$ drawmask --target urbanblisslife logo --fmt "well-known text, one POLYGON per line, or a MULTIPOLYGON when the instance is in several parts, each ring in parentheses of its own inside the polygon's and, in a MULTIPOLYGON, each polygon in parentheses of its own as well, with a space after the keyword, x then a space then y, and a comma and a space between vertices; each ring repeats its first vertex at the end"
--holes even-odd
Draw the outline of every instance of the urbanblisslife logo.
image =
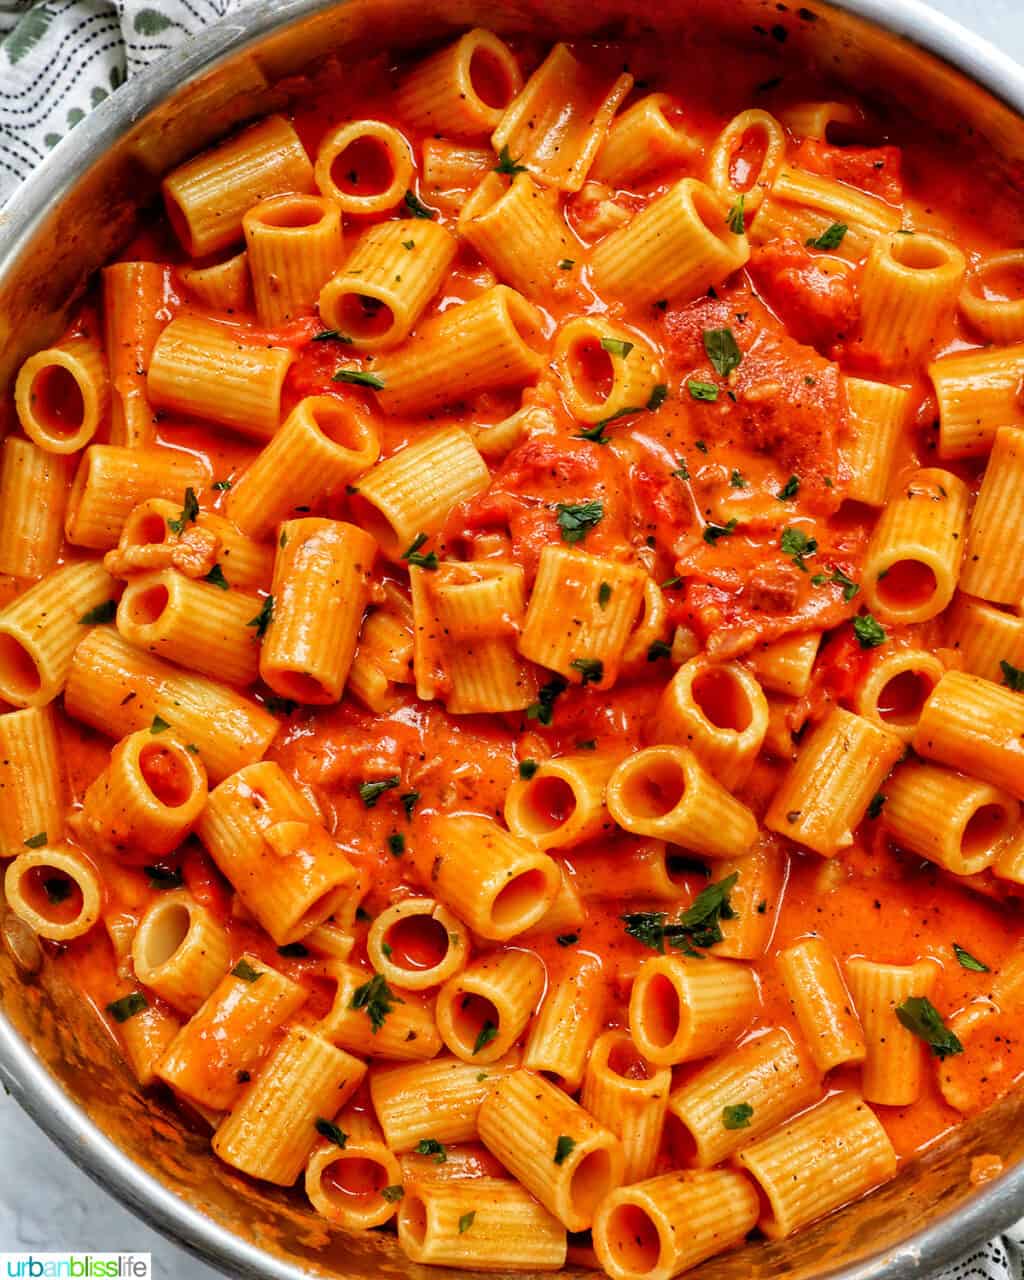
POLYGON ((151 1280, 152 1271, 151 1254, 147 1253, 0 1253, 0 1277, 14 1277, 20 1280, 151 1280))

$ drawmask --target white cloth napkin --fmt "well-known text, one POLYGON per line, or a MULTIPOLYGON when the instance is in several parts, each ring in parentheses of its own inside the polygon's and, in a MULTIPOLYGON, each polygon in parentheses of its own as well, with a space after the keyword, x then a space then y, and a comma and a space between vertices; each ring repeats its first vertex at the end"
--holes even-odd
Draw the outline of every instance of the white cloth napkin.
MULTIPOLYGON (((11 0, 0 0, 0 205, 6 200, 49 151, 61 143, 85 115, 134 74, 245 0, 11 0)), ((1001 1239, 992 1242, 943 1271, 932 1280, 1024 1280, 1024 1222, 1001 1239)))

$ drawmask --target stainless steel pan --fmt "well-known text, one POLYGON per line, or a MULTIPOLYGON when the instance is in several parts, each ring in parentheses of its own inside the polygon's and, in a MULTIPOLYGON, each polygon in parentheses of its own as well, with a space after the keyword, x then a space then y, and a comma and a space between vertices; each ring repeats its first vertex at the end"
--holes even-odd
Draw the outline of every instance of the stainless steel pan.
MULTIPOLYGON (((995 49, 914 0, 845 0, 837 8, 816 0, 801 5, 759 0, 464 0, 259 0, 129 83, 74 130, 0 216, 0 375, 9 378, 21 359, 56 335, 68 302, 125 237, 165 170, 234 124, 284 100, 274 84, 332 49, 344 60, 378 46, 413 44, 474 23, 557 36, 656 27, 662 39, 727 37, 737 53, 767 46, 782 68, 814 58, 855 90, 879 83, 890 108, 923 117, 954 136, 972 130, 980 151, 1014 189, 1024 185, 1024 71, 995 49), (789 34, 784 44, 767 33, 781 23, 789 34)), ((48 965, 28 976, 0 951, 0 1078, 29 1114, 80 1167, 154 1226, 231 1275, 296 1280, 300 1275, 437 1279, 444 1274, 408 1263, 382 1233, 348 1237, 329 1232, 299 1197, 248 1184, 213 1159, 205 1136, 189 1133, 159 1100, 139 1093, 81 1000, 48 965)), ((874 1195, 785 1243, 755 1246, 706 1264, 703 1280, 745 1280, 769 1276, 793 1280, 902 1280, 927 1273, 1024 1215, 1024 1098, 1010 1098, 957 1131, 874 1195), (975 1189, 970 1183, 971 1159, 990 1152, 1005 1160, 1004 1176, 975 1189)))

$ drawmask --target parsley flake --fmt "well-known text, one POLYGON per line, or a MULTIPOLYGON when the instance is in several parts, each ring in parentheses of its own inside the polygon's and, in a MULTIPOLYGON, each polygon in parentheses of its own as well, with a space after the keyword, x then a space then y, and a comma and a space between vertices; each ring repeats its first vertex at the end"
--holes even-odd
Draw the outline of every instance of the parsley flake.
POLYGON ((558 503, 556 507, 558 525, 562 532, 562 540, 568 544, 573 544, 584 540, 589 530, 596 526, 602 520, 604 513, 601 500, 592 499, 581 503, 571 504, 558 503))
POLYGON ((494 166, 494 171, 499 173, 506 174, 511 176, 528 171, 527 167, 513 160, 509 151, 507 143, 500 149, 498 164, 494 166))
POLYGON ((706 543, 713 546, 722 538, 728 536, 733 533, 738 523, 737 518, 733 517, 724 526, 712 523, 707 524, 703 532, 703 538, 706 543))
POLYGON ((750 1120, 754 1113, 754 1109, 749 1103, 740 1103, 723 1107, 722 1113, 723 1127, 728 1130, 738 1130, 750 1127, 750 1120))
POLYGON ((386 1018, 396 1004, 405 1003, 392 992, 383 976, 375 973, 370 980, 356 988, 349 1006, 354 1010, 365 1010, 371 1024, 373 1034, 377 1034, 383 1025, 386 1018))
POLYGON ((1003 675, 1002 684, 1015 691, 1024 692, 1024 669, 1017 668, 1006 660, 1000 660, 1000 667, 1003 675))
POLYGON ((730 230, 736 235, 746 235, 745 218, 745 195, 741 193, 728 212, 726 223, 730 230))
POLYGON ((853 624, 854 631, 861 648, 866 650, 877 647, 884 643, 886 639, 886 632, 880 623, 868 612, 854 619, 853 624))
POLYGON ((942 1016, 927 998, 911 996, 895 1009, 896 1015, 902 1026, 929 1045, 932 1054, 940 1059, 963 1052, 962 1042, 946 1026, 942 1016))
POLYGON ((436 211, 425 205, 411 190, 407 190, 404 197, 403 202, 406 207, 415 217, 423 219, 433 219, 436 215, 436 211))
POLYGON ((551 726, 555 700, 567 689, 567 682, 562 676, 556 676, 538 690, 538 700, 527 708, 527 718, 538 721, 541 725, 551 726))
POLYGON ((110 623, 114 620, 117 610, 117 602, 113 600, 107 600, 82 615, 78 622, 83 625, 101 625, 110 623))
POLYGON ((110 1003, 106 1007, 107 1012, 119 1023, 124 1023, 149 1006, 144 994, 140 992, 134 992, 110 1003))
POLYGON ((474 1056, 477 1054, 490 1043, 496 1039, 498 1034, 498 1029, 497 1025, 489 1020, 485 1020, 476 1038, 472 1052, 474 1056))
POLYGON ((190 486, 185 490, 183 507, 179 519, 168 520, 168 527, 175 533, 180 535, 184 530, 186 524, 195 522, 200 512, 198 501, 194 489, 190 486))
POLYGON ((447 1155, 446 1150, 442 1143, 432 1138, 424 1138, 419 1141, 414 1149, 416 1154, 435 1157, 435 1163, 440 1164, 447 1162, 447 1155))
POLYGON ((519 762, 518 768, 519 776, 524 780, 532 779, 539 767, 538 761, 531 759, 525 759, 519 762))
POLYGON ((962 968, 971 972, 986 973, 991 971, 987 965, 980 961, 958 944, 953 942, 953 950, 956 958, 962 968))
POLYGON ((820 236, 807 239, 806 246, 822 250, 833 250, 839 247, 844 239, 849 229, 847 225, 842 223, 833 223, 820 236))
POLYGON ((205 575, 204 580, 224 591, 230 590, 230 585, 225 576, 222 568, 219 564, 215 564, 209 573, 205 575))
POLYGON ((634 343, 622 339, 608 338, 602 338, 600 344, 601 348, 606 352, 620 358, 625 359, 634 348, 634 343))
POLYGON ((434 571, 438 568, 439 562, 436 552, 432 551, 425 555, 420 552, 420 548, 428 541, 428 535, 422 532, 417 534, 409 548, 403 553, 401 558, 411 565, 430 571, 434 571))
POLYGON ((263 971, 257 970, 243 958, 231 969, 231 974, 248 983, 253 983, 263 976, 263 971))
POLYGON ((777 495, 778 499, 782 501, 786 501, 791 500, 797 496, 800 486, 800 480, 795 474, 791 475, 777 495))
POLYGON ((248 621, 245 626, 255 628, 257 639, 262 639, 273 619, 274 613, 274 595, 268 595, 263 601, 260 611, 256 616, 248 621))
POLYGON ((561 1166, 573 1151, 577 1145, 575 1140, 569 1136, 565 1135, 560 1135, 557 1140, 553 1160, 555 1164, 561 1166))
POLYGON ((375 807, 381 795, 399 785, 400 779, 398 775, 394 775, 385 779, 374 781, 365 782, 359 786, 359 795, 365 808, 371 808, 375 807))
POLYGON ((570 667, 580 672, 581 677, 580 684, 585 685, 589 683, 600 683, 603 677, 603 661, 599 659, 590 659, 578 658, 570 661, 570 667))
POLYGON ((780 548, 802 572, 808 572, 804 558, 815 554, 818 545, 815 539, 809 537, 800 529, 794 526, 787 526, 782 532, 780 540, 780 548))
POLYGON ((703 331, 703 342, 707 356, 715 370, 724 379, 742 362, 742 354, 730 328, 703 331))
POLYGON ((460 1235, 466 1232, 474 1223, 476 1215, 476 1211, 469 1211, 461 1216, 458 1221, 458 1231, 460 1235))
POLYGON ((43 831, 25 839, 23 842, 26 847, 33 849, 42 847, 46 845, 48 839, 47 832, 43 831))
POLYGON ((318 1117, 315 1122, 315 1129, 320 1135, 336 1145, 340 1148, 344 1148, 349 1136, 335 1124, 323 1117, 318 1117))
POLYGON ((376 390, 384 390, 385 384, 380 377, 367 371, 348 368, 340 368, 333 374, 332 381, 346 384, 364 386, 376 390))
POLYGON ((720 920, 733 918, 735 914, 728 898, 738 879, 738 873, 734 872, 720 881, 710 884, 698 894, 692 905, 669 924, 664 912, 645 912, 629 913, 621 917, 626 926, 626 933, 651 949, 664 954, 666 940, 674 948, 690 956, 700 955, 694 948, 700 947, 707 948, 722 940, 720 920))

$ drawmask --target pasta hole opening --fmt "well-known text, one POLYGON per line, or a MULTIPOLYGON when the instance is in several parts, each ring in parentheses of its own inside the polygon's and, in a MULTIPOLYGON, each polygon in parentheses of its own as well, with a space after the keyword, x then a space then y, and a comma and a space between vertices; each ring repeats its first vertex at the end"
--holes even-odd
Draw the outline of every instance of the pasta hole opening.
POLYGON ((770 138, 767 129, 761 124, 754 124, 746 130, 733 150, 729 160, 729 184, 738 194, 747 194, 754 188, 763 171, 767 159, 770 138))
POLYGON ((139 756, 139 770, 147 786, 159 803, 168 808, 179 808, 192 797, 194 790, 194 777, 193 772, 179 750, 159 743, 145 745, 139 756))
POLYGON ((947 249, 937 241, 919 236, 907 235, 896 235, 890 243, 889 252, 893 260, 899 265, 909 270, 918 271, 936 271, 949 264, 950 255, 947 249))
POLYGON ((354 415, 346 404, 332 400, 328 403, 329 398, 325 397, 313 410, 313 418, 318 429, 325 438, 340 447, 354 453, 362 453, 369 441, 369 432, 365 424, 354 415))
POLYGON ((396 967, 418 972, 428 971, 436 968, 444 962, 452 945, 448 933, 440 921, 429 915, 418 914, 402 917, 387 931, 386 942, 391 951, 390 960, 396 967))
POLYGON ((515 95, 515 86, 505 63, 492 50, 478 45, 471 54, 468 73, 470 86, 481 102, 489 109, 505 111, 515 95))
POLYGON ((966 860, 984 859, 994 851, 1008 833, 1014 818, 1001 804, 988 804, 980 807, 970 818, 965 828, 961 842, 961 851, 966 860))
POLYGON ((86 406, 81 386, 73 373, 62 365, 52 364, 41 369, 32 380, 30 395, 34 416, 43 428, 55 436, 71 437, 81 430, 86 414, 86 406))
POLYGON ((395 318, 392 309, 384 300, 369 294, 349 292, 343 295, 338 310, 338 328, 345 334, 358 340, 377 339, 384 337, 394 328, 395 318))
POLYGON ((315 899, 307 908, 295 928, 297 932, 304 933, 328 919, 339 905, 345 894, 345 887, 335 887, 329 889, 315 899))
POLYGON ((321 1188, 327 1199, 339 1209, 352 1208, 354 1201, 358 1204, 377 1199, 382 1189, 388 1185, 386 1171, 380 1162, 368 1157, 353 1154, 347 1155, 343 1152, 325 1168, 321 1177, 321 1188))
POLYGON ((314 198, 288 197, 282 200, 270 202, 259 212, 259 222, 269 228, 289 230, 307 229, 316 226, 325 220, 327 216, 324 205, 314 198))
POLYGON ((527 827, 532 835, 545 835, 556 831, 567 823, 573 815, 577 806, 575 793, 571 785, 561 777, 546 775, 535 779, 527 786, 523 811, 527 827))
POLYGON ((183 903, 174 903, 164 907, 147 922, 144 935, 145 963, 152 970, 168 963, 184 943, 191 929, 191 914, 183 903))
POLYGON ((306 672, 277 670, 274 674, 276 691, 282 696, 302 704, 314 704, 332 700, 324 686, 317 678, 306 672))
POLYGON ((421 1246, 425 1240, 427 1229, 427 1216, 425 1203, 419 1196, 411 1195, 407 1193, 402 1202, 402 1227, 415 1245, 421 1246))
POLYGON ((482 1033, 487 1028, 497 1028, 500 1036, 500 1015, 492 1001, 486 997, 472 992, 463 992, 457 995, 453 1003, 452 1014, 453 1029, 465 1052, 471 1055, 482 1033))
POLYGON ((166 520, 157 513, 148 513, 137 521, 130 530, 130 541, 132 545, 144 546, 164 544, 167 540, 169 531, 166 520))
POLYGON ((611 394, 615 379, 615 369, 610 353, 602 348, 598 339, 590 335, 573 343, 568 353, 567 367, 575 392, 582 400, 595 407, 603 405, 611 394))
POLYGON ((665 1048, 674 1041, 680 1029, 681 1011, 679 996, 674 985, 664 974, 656 973, 647 981, 642 994, 642 1014, 645 1031, 650 1042, 659 1048, 665 1048))
POLYGON ((652 1073, 648 1064, 627 1036, 615 1041, 608 1054, 607 1063, 609 1071, 623 1079, 634 1081, 645 1081, 651 1078, 652 1073))
POLYGON ((688 1167, 692 1165, 698 1154, 697 1144, 689 1127, 672 1111, 666 1113, 664 1136, 666 1149, 675 1167, 688 1167))
POLYGON ((661 1240, 657 1227, 647 1212, 639 1205, 627 1203, 618 1205, 609 1214, 606 1233, 610 1248, 620 1268, 639 1277, 646 1275, 656 1269, 661 1253, 661 1240))
POLYGON ((158 622, 168 607, 170 596, 168 588, 162 584, 154 584, 153 586, 139 590, 131 591, 126 602, 128 619, 134 626, 145 627, 152 626, 158 622))
POLYGON ((1010 303, 1024 301, 1024 253, 1005 255, 983 264, 968 277, 967 288, 978 299, 992 303, 1010 303))
POLYGON ((73 923, 81 915, 84 905, 83 893, 77 880, 59 868, 48 865, 38 865, 30 868, 20 879, 20 890, 28 905, 41 917, 54 924, 63 925, 73 923))
POLYGON ((905 559, 894 563, 876 582, 876 592, 882 604, 893 611, 912 610, 925 606, 933 599, 938 587, 936 576, 931 566, 919 560, 905 559))
POLYGON ((491 919, 493 924, 500 928, 509 927, 529 916, 540 900, 544 897, 548 882, 546 876, 538 867, 515 876, 503 887, 494 900, 491 909, 491 919))
POLYGON ((750 725, 752 716, 749 698, 746 691, 734 673, 722 668, 713 668, 702 672, 692 683, 692 693, 695 703, 704 716, 714 727, 742 734, 750 725))
POLYGON ((374 538, 384 553, 392 558, 397 558, 407 547, 399 545, 395 530, 391 522, 375 505, 358 493, 350 496, 350 512, 352 521, 359 525, 374 538))
POLYGON ((897 674, 885 683, 879 695, 877 705, 879 716, 883 721, 899 726, 915 725, 918 721, 925 703, 936 685, 935 677, 930 673, 912 670, 907 670, 897 674))
POLYGON ((0 684, 0 691, 14 701, 22 701, 30 699, 41 691, 42 679, 36 662, 26 647, 12 635, 0 633, 0 670, 3 674, 0 684))
POLYGON ((339 190, 346 195, 369 197, 382 195, 390 189, 395 177, 395 170, 391 150, 383 140, 372 135, 364 134, 354 139, 338 153, 331 164, 331 179, 339 190))
POLYGON ((585 1154, 575 1167, 571 1175, 569 1190, 569 1199, 574 1209, 590 1218, 602 1199, 606 1196, 611 1189, 613 1171, 609 1152, 603 1148, 597 1148, 585 1154))
POLYGON ((673 100, 667 100, 659 103, 655 106, 655 112, 670 130, 680 136, 687 135, 686 120, 686 114, 681 106, 673 100))
POLYGON ((622 802, 637 817, 649 820, 663 818, 678 806, 686 791, 686 776, 682 767, 676 760, 666 758, 645 762, 628 772, 622 791, 622 802))

